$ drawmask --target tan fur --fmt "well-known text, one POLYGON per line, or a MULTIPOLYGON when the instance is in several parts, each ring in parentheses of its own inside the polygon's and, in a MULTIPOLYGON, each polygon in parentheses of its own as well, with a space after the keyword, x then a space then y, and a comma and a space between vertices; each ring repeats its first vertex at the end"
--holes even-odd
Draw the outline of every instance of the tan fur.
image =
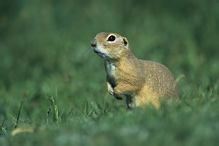
POLYGON ((131 52, 129 45, 128 40, 120 35, 115 33, 109 33, 103 32, 97 34, 94 40, 92 40, 91 45, 94 52, 104 59, 105 64, 105 68, 107 75, 107 88, 110 94, 117 98, 117 99, 121 99, 120 95, 126 95, 126 100, 127 106, 130 107, 136 106, 141 107, 151 104, 158 108, 160 107, 160 102, 165 98, 169 101, 173 101, 179 99, 179 94, 177 85, 174 77, 170 71, 163 65, 152 61, 140 60, 135 57, 131 52), (110 40, 110 36, 112 39, 114 35, 115 40, 110 40), (135 99, 132 97, 135 96, 135 99))

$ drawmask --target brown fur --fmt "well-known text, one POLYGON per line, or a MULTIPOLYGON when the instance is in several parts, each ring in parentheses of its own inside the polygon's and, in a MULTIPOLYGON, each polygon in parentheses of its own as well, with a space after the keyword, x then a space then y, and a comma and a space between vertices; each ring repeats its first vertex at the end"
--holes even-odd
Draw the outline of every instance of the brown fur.
POLYGON ((104 59, 105 64, 105 68, 107 75, 107 88, 110 94, 111 94, 118 99, 121 99, 120 95, 126 95, 126 102, 128 107, 133 107, 134 105, 142 107, 149 104, 153 104, 158 109, 160 105, 160 101, 165 98, 169 101, 173 101, 179 98, 179 94, 177 85, 173 75, 164 65, 151 61, 140 60, 135 57, 131 52, 129 45, 128 40, 120 35, 115 33, 107 33, 103 32, 97 34, 94 40, 91 43, 93 51, 104 59), (110 42, 109 38, 111 36, 115 36, 115 40, 110 42), (135 94, 135 102, 133 102, 133 97, 135 94))

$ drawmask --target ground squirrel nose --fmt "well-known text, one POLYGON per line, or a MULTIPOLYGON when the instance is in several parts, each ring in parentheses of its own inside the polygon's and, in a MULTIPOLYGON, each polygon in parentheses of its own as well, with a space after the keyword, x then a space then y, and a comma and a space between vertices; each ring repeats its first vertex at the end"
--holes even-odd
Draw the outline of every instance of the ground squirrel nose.
POLYGON ((95 39, 91 41, 91 45, 92 47, 96 47, 96 40, 95 39))

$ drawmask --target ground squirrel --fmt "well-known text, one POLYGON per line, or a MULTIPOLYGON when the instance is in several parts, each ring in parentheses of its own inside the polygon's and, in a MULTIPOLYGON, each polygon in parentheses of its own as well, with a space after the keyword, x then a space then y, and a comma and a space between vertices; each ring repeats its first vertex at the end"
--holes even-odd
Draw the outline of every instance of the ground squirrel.
POLYGON ((179 93, 178 89, 177 84, 174 77, 167 67, 159 63, 151 61, 141 60, 137 59, 131 52, 127 38, 115 33, 111 33, 101 32, 96 35, 96 37, 92 40, 91 45, 92 50, 104 60, 107 77, 107 88, 110 94, 121 101, 121 95, 125 95, 127 107, 130 108, 134 106, 141 107, 151 104, 158 108, 160 107, 160 101, 165 98, 169 101, 174 101, 179 98, 179 93))

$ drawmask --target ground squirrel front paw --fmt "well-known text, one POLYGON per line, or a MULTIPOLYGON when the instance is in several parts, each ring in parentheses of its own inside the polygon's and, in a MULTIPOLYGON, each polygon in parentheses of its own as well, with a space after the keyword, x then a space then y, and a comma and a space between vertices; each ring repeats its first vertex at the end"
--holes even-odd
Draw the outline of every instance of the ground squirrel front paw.
POLYGON ((113 95, 114 93, 113 87, 112 89, 111 87, 108 91, 110 95, 113 95))
POLYGON ((114 90, 111 85, 107 82, 107 89, 110 95, 113 95, 114 94, 114 90))

